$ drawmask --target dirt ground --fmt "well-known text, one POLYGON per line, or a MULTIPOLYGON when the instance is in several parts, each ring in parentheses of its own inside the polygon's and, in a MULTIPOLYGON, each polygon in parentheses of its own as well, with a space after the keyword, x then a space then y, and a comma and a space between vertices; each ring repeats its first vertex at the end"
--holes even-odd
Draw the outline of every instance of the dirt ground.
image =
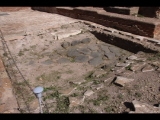
POLYGON ((21 10, 23 11, 11 12, 6 12, 9 14, 7 15, 0 16, 0 25, 6 41, 6 44, 1 44, 1 55, 8 73, 12 81, 12 86, 19 106, 18 111, 24 113, 39 113, 39 108, 38 101, 32 91, 37 86, 44 86, 43 99, 43 111, 46 113, 125 113, 133 110, 127 105, 135 99, 152 105, 159 104, 159 85, 160 81, 159 76, 159 65, 160 67, 159 58, 160 58, 159 54, 151 54, 138 51, 137 55, 130 52, 112 45, 105 43, 98 39, 90 31, 90 27, 77 20, 59 15, 29 10, 21 10), (10 53, 6 50, 8 46, 10 53), (127 82, 123 83, 126 79, 127 82))

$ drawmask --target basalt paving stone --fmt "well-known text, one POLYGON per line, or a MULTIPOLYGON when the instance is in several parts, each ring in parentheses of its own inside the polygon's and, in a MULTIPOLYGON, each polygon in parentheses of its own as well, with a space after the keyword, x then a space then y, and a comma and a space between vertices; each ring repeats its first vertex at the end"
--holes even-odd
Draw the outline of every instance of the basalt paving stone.
POLYGON ((67 51, 64 49, 59 49, 55 51, 57 52, 56 53, 63 56, 64 54, 66 56, 67 55, 67 51))
POLYGON ((90 45, 89 43, 88 49, 92 50, 90 51, 95 51, 99 50, 99 47, 95 44, 91 43, 90 45))
POLYGON ((44 56, 48 56, 52 53, 50 52, 45 52, 40 55, 44 56))
POLYGON ((103 45, 99 45, 99 48, 106 53, 110 53, 110 51, 108 47, 108 46, 103 45))
POLYGON ((56 61, 59 63, 69 63, 71 61, 67 58, 61 58, 56 61))
POLYGON ((107 53, 105 53, 105 55, 108 59, 112 59, 111 60, 116 58, 115 54, 111 52, 107 53))
POLYGON ((89 61, 89 63, 90 65, 97 66, 103 63, 102 57, 97 57, 92 59, 89 61))
POLYGON ((70 57, 80 56, 82 54, 76 49, 78 48, 72 48, 67 51, 67 56, 70 57))
POLYGON ((48 58, 52 59, 56 59, 60 57, 61 55, 54 53, 48 56, 50 57, 48 58))
POLYGON ((89 60, 89 57, 85 55, 80 55, 75 57, 75 62, 81 62, 79 63, 86 62, 89 60))
POLYGON ((77 41, 72 41, 71 44, 71 46, 73 46, 77 45, 81 43, 81 41, 75 40, 77 41))
POLYGON ((82 43, 86 44, 90 42, 92 40, 89 38, 85 38, 81 40, 81 44, 82 43))
POLYGON ((79 51, 79 52, 86 55, 88 55, 92 52, 87 48, 81 48, 77 50, 79 51))
POLYGON ((50 59, 46 60, 41 63, 47 65, 53 64, 53 61, 50 59))
POLYGON ((119 49, 116 47, 112 47, 114 46, 110 47, 109 46, 109 50, 115 54, 116 56, 120 56, 122 54, 120 53, 121 49, 119 49))
POLYGON ((61 45, 62 47, 66 49, 67 48, 71 46, 71 43, 69 42, 63 42, 61 45))
POLYGON ((90 55, 94 58, 98 57, 102 57, 103 56, 101 52, 95 51, 93 51, 93 53, 92 51, 90 55))

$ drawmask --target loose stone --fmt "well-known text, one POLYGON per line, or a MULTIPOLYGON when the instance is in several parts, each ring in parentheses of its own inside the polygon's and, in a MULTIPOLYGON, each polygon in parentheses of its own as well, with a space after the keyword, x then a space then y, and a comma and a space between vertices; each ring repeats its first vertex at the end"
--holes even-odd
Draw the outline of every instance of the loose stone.
POLYGON ((68 42, 63 42, 61 45, 62 47, 66 49, 66 48, 70 47, 71 44, 68 42))
POLYGON ((118 76, 115 81, 115 83, 121 85, 121 86, 125 86, 125 84, 133 81, 134 79, 125 78, 125 77, 118 76))
POLYGON ((92 40, 89 38, 84 38, 86 39, 82 39, 81 42, 81 43, 85 43, 86 44, 90 42, 92 40))
POLYGON ((142 72, 147 72, 156 70, 150 65, 145 66, 142 70, 142 72))
POLYGON ((130 60, 136 60, 137 58, 137 56, 133 55, 132 55, 127 58, 130 60))
POLYGON ((83 94, 86 96, 91 96, 94 92, 92 90, 88 90, 83 94))

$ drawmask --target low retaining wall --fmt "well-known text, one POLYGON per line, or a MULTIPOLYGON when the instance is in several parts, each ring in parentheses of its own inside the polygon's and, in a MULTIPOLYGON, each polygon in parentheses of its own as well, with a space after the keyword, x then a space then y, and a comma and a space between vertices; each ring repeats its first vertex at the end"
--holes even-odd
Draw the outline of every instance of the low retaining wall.
POLYGON ((139 7, 104 7, 104 10, 108 11, 106 12, 111 12, 121 14, 127 15, 138 14, 138 11, 139 7))
POLYGON ((140 7, 138 13, 139 14, 144 16, 147 17, 155 18, 160 19, 160 7, 140 7))
POLYGON ((94 8, 90 7, 32 7, 33 10, 37 10, 52 13, 54 13, 70 17, 77 19, 85 20, 93 22, 104 26, 113 28, 127 32, 128 32, 139 35, 153 38, 158 39, 160 39, 160 20, 152 18, 143 18, 131 16, 125 15, 121 15, 113 13, 106 12, 105 10, 98 10, 94 8))

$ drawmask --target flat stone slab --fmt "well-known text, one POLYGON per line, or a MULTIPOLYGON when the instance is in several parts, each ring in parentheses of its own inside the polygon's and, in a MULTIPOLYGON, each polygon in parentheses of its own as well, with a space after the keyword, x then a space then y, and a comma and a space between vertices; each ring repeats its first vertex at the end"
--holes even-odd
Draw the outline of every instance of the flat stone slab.
POLYGON ((137 56, 133 55, 132 55, 128 57, 128 60, 136 60, 137 58, 137 56))
POLYGON ((92 90, 87 90, 84 94, 84 95, 89 97, 90 96, 94 93, 92 90))
POLYGON ((51 52, 45 52, 40 55, 44 56, 50 56, 51 54, 51 52))
POLYGON ((134 74, 134 72, 132 71, 127 70, 129 71, 123 71, 125 72, 118 74, 121 76, 128 77, 132 77, 134 74))
POLYGON ((95 51, 99 50, 99 48, 96 44, 90 43, 88 47, 88 49, 92 50, 90 51, 95 51))
POLYGON ((98 57, 91 59, 89 62, 90 65, 97 66, 101 64, 103 62, 102 57, 98 57))
POLYGON ((142 72, 148 72, 156 70, 153 68, 155 67, 153 67, 150 65, 146 65, 142 70, 142 72))
POLYGON ((103 70, 98 70, 94 71, 94 74, 93 72, 92 77, 97 77, 97 78, 102 76, 108 73, 102 69, 103 70))
POLYGON ((102 53, 97 51, 93 51, 93 53, 92 51, 90 55, 94 58, 98 57, 102 57, 102 53))
POLYGON ((130 63, 128 64, 136 63, 132 60, 125 60, 125 63, 130 63))
POLYGON ((81 44, 82 43, 86 44, 90 42, 92 40, 89 38, 85 38, 81 40, 81 44))
POLYGON ((109 46, 109 50, 115 54, 116 56, 120 56, 121 55, 120 51, 121 49, 116 48, 118 47, 112 47, 114 46, 110 47, 109 46))
MULTIPOLYGON (((54 59, 53 60, 58 58, 62 56, 56 53, 53 54, 51 54, 48 56, 50 59, 54 59)), ((62 53, 62 55, 67 53, 65 52, 66 53, 62 53)))
POLYGON ((79 51, 79 52, 86 55, 88 55, 92 52, 87 48, 81 48, 77 50, 79 51))
POLYGON ((63 56, 63 55, 67 55, 67 53, 65 49, 60 49, 56 50, 56 53, 63 56))
POLYGON ((56 61, 59 63, 69 63, 71 61, 67 58, 60 58, 60 59, 56 61))
POLYGON ((110 53, 109 47, 104 45, 99 45, 99 48, 106 53, 110 53))
POLYGON ((140 57, 139 57, 135 60, 140 61, 146 61, 148 59, 143 57, 144 58, 140 57))
POLYGON ((77 34, 81 33, 81 30, 70 30, 66 32, 62 31, 58 31, 53 33, 51 33, 56 39, 57 40, 58 40, 69 37, 73 35, 77 35, 77 34))
POLYGON ((138 63, 136 64, 131 66, 131 70, 133 71, 137 71, 143 68, 143 66, 147 63, 138 63))
POLYGON ((46 60, 41 63, 47 65, 53 64, 53 61, 50 59, 46 60))
POLYGON ((125 86, 125 84, 130 82, 134 81, 134 79, 130 79, 125 77, 117 76, 116 81, 115 79, 115 83, 121 85, 121 86, 125 86))
POLYGON ((91 88, 97 90, 102 89, 104 86, 104 84, 99 84, 97 85, 92 85, 91 88))
POLYGON ((130 65, 129 63, 117 63, 116 66, 119 67, 126 67, 130 65))
POLYGON ((132 101, 132 102, 135 109, 135 111, 128 112, 131 113, 160 113, 160 108, 158 107, 153 106, 146 103, 143 103, 139 101, 135 100, 132 101))
POLYGON ((125 67, 115 67, 114 70, 116 74, 117 74, 121 73, 125 71, 125 67))
POLYGON ((115 75, 113 75, 104 80, 104 83, 113 81, 115 77, 115 75))
POLYGON ((80 63, 84 62, 88 62, 89 58, 88 56, 84 55, 80 55, 75 57, 75 62, 80 62, 80 63))
POLYGON ((69 101, 70 103, 69 107, 71 107, 81 105, 83 104, 85 97, 86 96, 80 96, 76 97, 69 97, 69 101))
POLYGON ((81 41, 75 40, 77 41, 72 41, 71 44, 71 46, 73 46, 77 45, 81 43, 81 41))
POLYGON ((62 47, 66 49, 67 48, 71 46, 70 42, 63 42, 61 45, 62 47))
POLYGON ((111 52, 110 53, 106 53, 104 54, 107 58, 111 60, 116 58, 115 54, 111 52))
POLYGON ((67 51, 67 56, 71 57, 80 56, 81 55, 79 51, 78 52, 77 48, 72 48, 67 51))

